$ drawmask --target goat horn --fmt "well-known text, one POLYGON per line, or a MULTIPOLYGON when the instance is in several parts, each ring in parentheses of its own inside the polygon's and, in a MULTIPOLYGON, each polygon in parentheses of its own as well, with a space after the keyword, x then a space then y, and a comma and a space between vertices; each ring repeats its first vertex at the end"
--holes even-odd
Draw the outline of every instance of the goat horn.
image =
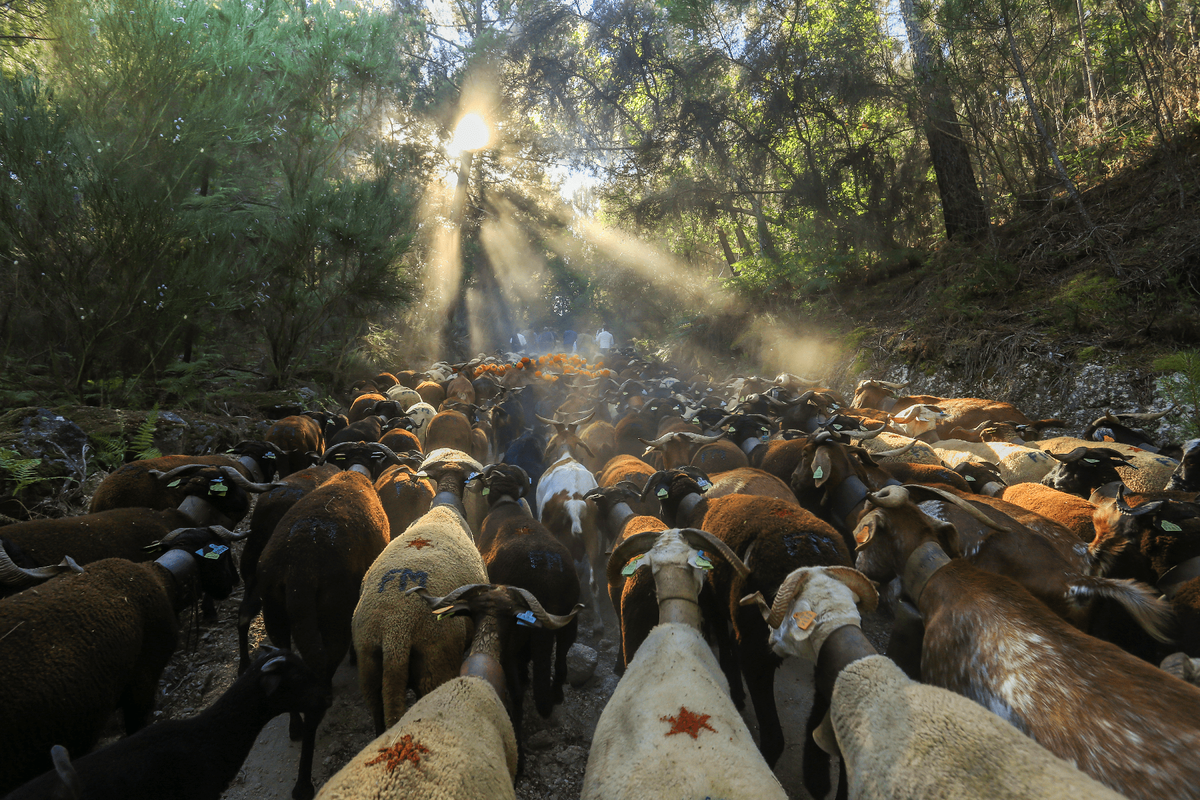
POLYGON ((917 439, 911 439, 908 443, 898 448, 890 450, 878 451, 869 454, 874 458, 882 458, 898 456, 907 453, 913 449, 917 443, 917 439))
POLYGON ((857 431, 847 430, 841 431, 842 434, 854 439, 863 440, 872 439, 880 435, 887 428, 887 424, 883 423, 878 429, 869 429, 861 431, 857 431))
POLYGON ((876 505, 883 508, 898 508, 904 506, 909 500, 909 494, 906 488, 902 486, 887 486, 874 493, 868 493, 868 498, 876 505))
POLYGON ((249 492, 261 493, 269 491, 277 487, 279 484, 273 482, 263 483, 255 483, 246 478, 242 473, 232 466, 222 466, 218 469, 238 486, 249 492))
POLYGON ((328 460, 329 456, 346 448, 349 447, 360 444, 359 442, 341 442, 325 449, 320 461, 321 464, 325 464, 328 460))
POLYGON ((1173 405, 1169 408, 1161 412, 1129 413, 1125 413, 1117 414, 1118 419, 1124 419, 1143 422, 1155 421, 1161 419, 1175 411, 1175 406, 1173 405))
POLYGON ((166 472, 162 472, 158 470, 150 470, 151 475, 160 481, 166 480, 193 471, 209 466, 204 464, 193 463, 179 466, 172 469, 166 472))
POLYGON ((1050 451, 1044 451, 1046 454, 1063 463, 1073 463, 1081 458, 1087 452, 1088 448, 1084 447, 1078 447, 1073 450, 1064 454, 1055 453, 1050 451))
POLYGON ((380 443, 371 443, 372 449, 383 452, 392 462, 398 464, 402 462, 399 456, 387 446, 380 443))
POLYGON ((811 576, 810 571, 801 568, 793 571, 787 576, 777 592, 766 617, 767 624, 772 628, 778 628, 782 622, 790 606, 801 592, 811 576))
POLYGON ((67 556, 59 564, 33 568, 23 568, 14 563, 5 549, 0 546, 0 584, 15 588, 24 588, 44 581, 64 572, 74 572, 81 573, 85 571, 71 557, 67 556))
POLYGON ((743 580, 750 576, 750 570, 743 561, 728 545, 709 532, 695 528, 684 528, 679 531, 689 543, 701 550, 701 543, 706 547, 711 547, 721 554, 730 564, 743 580))
POLYGON ((444 596, 438 597, 429 592, 425 587, 417 586, 407 589, 406 594, 416 593, 430 606, 431 610, 455 603, 462 599, 469 593, 473 595, 486 591, 495 590, 495 586, 491 584, 469 584, 461 586, 444 596))
POLYGON ((507 588, 511 592, 515 592, 523 598, 528 608, 543 625, 546 630, 556 630, 570 623, 584 607, 583 603, 576 604, 572 610, 565 615, 556 615, 546 611, 534 595, 527 590, 519 587, 511 586, 507 588))
POLYGON ((228 543, 243 540, 249 536, 249 531, 239 534, 229 530, 219 525, 209 525, 208 530, 228 543))
POLYGON ((1169 500, 1161 500, 1140 504, 1136 507, 1130 507, 1125 498, 1125 487, 1123 483, 1117 487, 1116 505, 1118 509, 1122 514, 1136 517, 1153 513, 1159 510, 1169 500))
POLYGON ((919 484, 905 484, 904 488, 911 491, 926 491, 937 495, 957 506, 978 521, 998 531, 1005 532, 1011 532, 1007 527, 997 523, 972 504, 952 493, 930 486, 919 484))
POLYGON ((878 591, 868 578, 860 572, 851 568, 842 566, 814 567, 798 568, 787 576, 777 592, 766 619, 768 625, 773 628, 778 628, 783 621, 788 610, 802 591, 812 574, 819 571, 840 581, 850 588, 859 599, 857 604, 861 612, 868 613, 874 610, 878 604, 878 591))
POLYGON ((571 423, 577 426, 583 425, 591 421, 597 411, 594 405, 593 408, 583 417, 571 423))
POLYGON ((635 534, 627 538, 618 544, 609 557, 606 569, 606 575, 609 587, 620 585, 623 579, 621 573, 627 562, 635 556, 646 552, 652 548, 655 542, 665 529, 656 531, 646 531, 635 534))
POLYGON ((535 413, 535 418, 543 423, 555 426, 561 425, 565 423, 559 421, 543 417, 535 413))
POLYGON ((875 382, 884 387, 889 388, 894 390, 898 390, 904 388, 907 384, 906 382, 902 382, 898 383, 879 380, 875 382))

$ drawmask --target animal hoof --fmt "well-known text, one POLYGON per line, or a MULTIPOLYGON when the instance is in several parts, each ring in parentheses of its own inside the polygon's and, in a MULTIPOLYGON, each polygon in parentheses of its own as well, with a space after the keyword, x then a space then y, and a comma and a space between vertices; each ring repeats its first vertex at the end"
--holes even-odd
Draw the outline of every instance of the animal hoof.
POLYGON ((292 792, 292 796, 293 800, 312 800, 315 795, 315 789, 311 780, 302 780, 297 782, 292 792))

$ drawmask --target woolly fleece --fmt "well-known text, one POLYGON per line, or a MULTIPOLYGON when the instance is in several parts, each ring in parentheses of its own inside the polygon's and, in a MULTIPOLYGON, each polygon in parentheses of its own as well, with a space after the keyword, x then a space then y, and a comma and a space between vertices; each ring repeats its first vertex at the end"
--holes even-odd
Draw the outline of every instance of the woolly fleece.
POLYGON ((476 677, 456 677, 415 703, 401 720, 372 742, 323 786, 316 800, 382 800, 394 798, 430 800, 502 800, 515 797, 513 782, 517 765, 517 744, 507 713, 491 685, 476 677), (406 735, 411 737, 410 751, 417 760, 397 760, 390 765, 383 751, 396 746, 406 735), (378 763, 366 765, 384 755, 378 763))
POLYGON ((1178 462, 1173 459, 1129 445, 1115 442, 1099 442, 1067 437, 1057 437, 1033 443, 1033 446, 1059 454, 1068 453, 1079 447, 1106 447, 1132 457, 1131 462, 1138 468, 1117 467, 1117 472, 1121 477, 1130 492, 1138 493, 1163 491, 1170 476, 1178 466, 1178 462))
POLYGON ((949 691, 911 681, 888 657, 872 656, 850 664, 838 677, 832 699, 832 720, 849 776, 851 798, 912 798, 958 800, 1022 800, 1035 797, 1047 800, 1116 799, 1120 796, 1058 758, 1006 722, 974 702, 949 691))
POLYGON ((728 685, 708 645, 694 628, 676 622, 657 625, 640 648, 605 708, 596 727, 581 796, 582 800, 626 798, 633 800, 693 800, 703 797, 756 800, 787 797, 760 753, 752 737, 729 695, 728 685), (668 735, 684 708, 696 715, 707 715, 706 728, 699 727, 696 738, 685 732, 668 735))

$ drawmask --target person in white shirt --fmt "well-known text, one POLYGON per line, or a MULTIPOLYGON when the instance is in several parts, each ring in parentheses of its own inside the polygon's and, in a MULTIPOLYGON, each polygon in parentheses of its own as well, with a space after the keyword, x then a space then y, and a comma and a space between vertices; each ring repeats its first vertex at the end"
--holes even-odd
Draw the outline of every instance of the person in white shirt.
POLYGON ((602 355, 607 353, 613 347, 614 341, 614 336, 603 327, 598 332, 596 336, 596 344, 602 355))

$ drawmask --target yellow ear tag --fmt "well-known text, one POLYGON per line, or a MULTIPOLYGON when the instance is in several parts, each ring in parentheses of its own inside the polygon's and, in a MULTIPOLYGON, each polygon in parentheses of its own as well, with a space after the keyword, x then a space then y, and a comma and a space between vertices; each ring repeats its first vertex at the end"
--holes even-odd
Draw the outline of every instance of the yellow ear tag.
POLYGON ((490 492, 490 488, 486 487, 484 488, 483 488, 481 492, 481 496, 487 496, 490 492))
POLYGON ((810 611, 797 612, 792 615, 793 621, 803 630, 808 630, 813 624, 817 615, 816 612, 809 610, 810 611))
POLYGON ((813 471, 813 478, 818 480, 823 478, 823 469, 821 466, 817 466, 813 471))

